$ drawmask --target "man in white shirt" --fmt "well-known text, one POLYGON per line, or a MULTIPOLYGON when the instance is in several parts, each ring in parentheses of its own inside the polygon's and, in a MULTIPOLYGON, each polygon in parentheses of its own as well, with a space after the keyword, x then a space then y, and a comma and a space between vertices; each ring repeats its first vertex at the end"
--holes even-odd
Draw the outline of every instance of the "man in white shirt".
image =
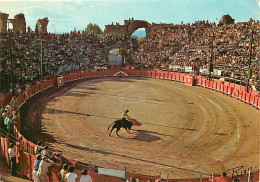
POLYGON ((75 168, 72 166, 70 166, 68 171, 69 171, 68 175, 67 173, 65 177, 67 180, 67 182, 76 182, 77 174, 75 173, 73 173, 75 168))
POLYGON ((48 160, 47 162, 47 158, 45 155, 42 159, 42 160, 39 165, 39 168, 37 174, 38 182, 47 182, 46 177, 46 175, 48 171, 48 167, 49 167, 55 162, 48 160))
POLYGON ((50 153, 48 151, 48 146, 45 146, 43 150, 41 151, 41 155, 43 156, 47 156, 50 160, 55 154, 54 152, 51 156, 50 153))
POLYGON ((83 169, 81 172, 82 175, 80 179, 80 182, 92 182, 92 180, 91 176, 87 175, 87 169, 83 169))
POLYGON ((12 176, 15 176, 16 170, 16 152, 14 150, 14 146, 16 145, 12 144, 11 143, 9 150, 8 148, 8 153, 11 165, 11 170, 12 176))

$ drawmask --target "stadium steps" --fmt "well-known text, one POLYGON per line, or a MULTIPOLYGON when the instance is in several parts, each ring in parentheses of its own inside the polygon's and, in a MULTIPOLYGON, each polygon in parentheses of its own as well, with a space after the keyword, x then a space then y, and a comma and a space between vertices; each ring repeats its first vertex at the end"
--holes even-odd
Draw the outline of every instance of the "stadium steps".
POLYGON ((27 182, 31 180, 27 180, 20 178, 12 176, 11 175, 11 170, 10 170, 5 162, 6 161, 0 160, 0 182, 27 182))

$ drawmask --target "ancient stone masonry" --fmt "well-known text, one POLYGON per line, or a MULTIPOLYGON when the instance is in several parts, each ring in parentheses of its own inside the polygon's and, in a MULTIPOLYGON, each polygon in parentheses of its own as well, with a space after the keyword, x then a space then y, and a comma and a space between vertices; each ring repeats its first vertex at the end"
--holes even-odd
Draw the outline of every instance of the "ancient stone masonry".
POLYGON ((0 14, 0 33, 7 33, 7 22, 9 14, 1 13, 0 14))
POLYGON ((124 22, 126 26, 127 24, 128 34, 128 35, 132 35, 137 29, 141 28, 145 28, 147 34, 151 33, 150 32, 151 25, 146 21, 140 20, 125 20, 124 22))
POLYGON ((145 28, 147 34, 151 33, 150 32, 151 25, 147 21, 141 20, 135 20, 132 18, 133 19, 126 20, 124 21, 124 25, 119 25, 117 22, 115 26, 112 22, 112 25, 106 25, 105 28, 104 33, 107 34, 117 35, 120 36, 124 34, 131 36, 137 29, 141 28, 145 28))
POLYGON ((115 35, 120 36, 124 34, 131 36, 137 29, 141 28, 145 28, 146 33, 149 37, 149 34, 153 31, 167 29, 172 29, 181 27, 182 25, 167 24, 163 23, 158 24, 154 23, 151 24, 146 21, 142 20, 135 20, 132 18, 133 19, 126 20, 124 21, 124 25, 119 25, 117 22, 115 26, 113 23, 110 25, 106 25, 105 28, 104 33, 107 34, 115 35))
POLYGON ((48 18, 47 17, 42 19, 37 20, 36 28, 35 29, 35 33, 38 34, 48 34, 47 30, 47 26, 49 22, 48 18))
POLYGON ((235 20, 236 19, 231 19, 233 18, 229 15, 223 15, 220 21, 219 20, 219 25, 228 24, 234 24, 235 20))
POLYGON ((25 19, 24 14, 20 13, 21 14, 17 14, 14 18, 15 19, 10 19, 10 21, 13 25, 13 32, 16 33, 25 34, 26 32, 26 23, 25 19))
POLYGON ((120 36, 124 34, 127 34, 127 27, 124 25, 106 25, 105 28, 104 33, 107 34, 111 34, 120 36))

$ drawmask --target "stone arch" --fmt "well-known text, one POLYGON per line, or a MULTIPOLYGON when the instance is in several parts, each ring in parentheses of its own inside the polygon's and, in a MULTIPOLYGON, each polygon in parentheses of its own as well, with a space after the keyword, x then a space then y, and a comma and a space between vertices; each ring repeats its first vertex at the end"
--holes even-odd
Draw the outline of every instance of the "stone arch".
POLYGON ((132 18, 133 19, 126 20, 124 21, 124 25, 119 25, 117 22, 115 26, 113 23, 110 25, 106 25, 105 28, 104 32, 105 34, 118 35, 120 36, 124 34, 130 36, 138 29, 141 28, 145 28, 146 34, 146 35, 150 35, 149 34, 151 30, 151 24, 146 21, 142 20, 135 20, 132 18))
POLYGON ((130 20, 130 22, 127 27, 129 37, 130 36, 138 29, 141 28, 145 28, 146 34, 147 36, 150 32, 150 27, 151 27, 150 23, 146 22, 148 21, 138 20, 130 20))

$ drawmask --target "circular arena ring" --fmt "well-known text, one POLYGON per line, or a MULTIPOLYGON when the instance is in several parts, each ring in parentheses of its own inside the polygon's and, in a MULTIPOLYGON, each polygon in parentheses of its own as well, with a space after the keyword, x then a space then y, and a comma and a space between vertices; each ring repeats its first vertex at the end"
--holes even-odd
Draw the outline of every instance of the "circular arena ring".
POLYGON ((199 177, 201 173, 208 176, 212 173, 219 174, 228 169, 236 166, 257 167, 259 159, 259 113, 256 109, 223 94, 212 90, 199 87, 193 87, 178 82, 142 77, 103 77, 72 84, 58 90, 46 99, 36 103, 42 117, 42 134, 38 134, 38 138, 43 139, 51 145, 54 150, 62 151, 63 155, 78 161, 83 161, 113 169, 126 170, 133 172, 150 175, 157 175, 161 173, 164 178, 168 173, 171 178, 199 177), (129 115, 142 123, 141 127, 133 127, 129 134, 123 128, 119 132, 119 138, 113 130, 111 138, 109 134, 108 127, 112 122, 121 117, 120 111, 130 109, 129 115))

